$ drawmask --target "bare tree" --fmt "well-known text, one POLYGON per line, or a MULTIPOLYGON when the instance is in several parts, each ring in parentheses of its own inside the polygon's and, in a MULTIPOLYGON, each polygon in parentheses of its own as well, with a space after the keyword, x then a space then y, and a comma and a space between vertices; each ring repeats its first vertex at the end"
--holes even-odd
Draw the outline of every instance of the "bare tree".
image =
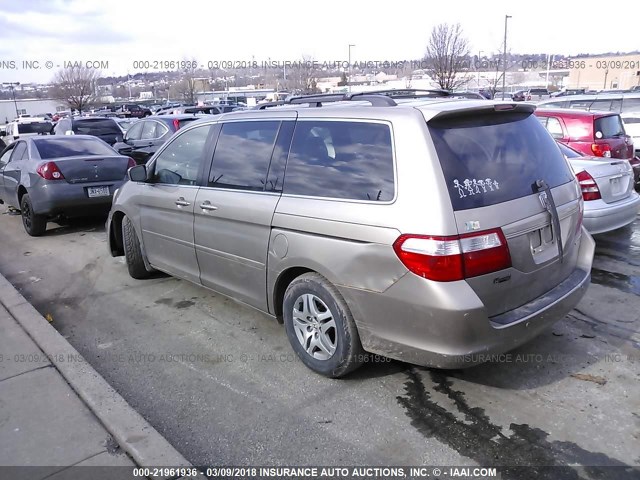
POLYGON ((427 72, 436 83, 443 89, 448 90, 452 90, 466 83, 467 79, 458 75, 465 70, 468 61, 469 49, 469 44, 467 39, 463 36, 463 32, 460 24, 452 25, 444 23, 433 27, 425 55, 425 60, 428 67, 427 72))
POLYGON ((303 55, 302 59, 295 64, 286 74, 286 81, 285 83, 289 91, 296 94, 307 94, 320 93, 317 87, 318 75, 319 73, 317 63, 312 56, 307 55, 303 55))
POLYGON ((198 89, 197 75, 198 67, 196 59, 186 60, 183 61, 183 67, 181 71, 180 79, 175 86, 175 92, 178 97, 187 103, 194 104, 196 103, 196 96, 198 89))
POLYGON ((100 71, 95 69, 89 68, 79 63, 65 67, 59 71, 54 75, 53 86, 51 92, 55 99, 59 99, 72 109, 76 109, 80 113, 94 102, 96 98, 96 84, 97 80, 100 76, 100 71))

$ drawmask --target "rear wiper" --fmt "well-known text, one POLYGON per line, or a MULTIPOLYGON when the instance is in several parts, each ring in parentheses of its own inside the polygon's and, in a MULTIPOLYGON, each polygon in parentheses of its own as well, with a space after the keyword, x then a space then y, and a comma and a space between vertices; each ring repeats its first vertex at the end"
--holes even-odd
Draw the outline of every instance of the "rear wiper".
POLYGON ((551 223, 553 236, 556 238, 558 253, 561 264, 563 261, 563 250, 560 221, 556 206, 549 185, 543 180, 536 180, 534 185, 536 193, 539 193, 539 198, 544 208, 548 211, 551 216, 552 221, 551 223))

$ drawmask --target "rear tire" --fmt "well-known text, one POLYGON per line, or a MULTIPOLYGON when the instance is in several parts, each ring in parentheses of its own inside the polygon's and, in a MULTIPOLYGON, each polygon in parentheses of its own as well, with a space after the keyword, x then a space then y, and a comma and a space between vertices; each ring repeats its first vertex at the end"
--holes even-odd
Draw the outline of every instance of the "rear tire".
POLYGON ((46 232, 47 220, 45 216, 39 215, 34 213, 29 194, 24 194, 20 201, 21 215, 25 230, 30 236, 37 237, 41 236, 46 232))
POLYGON ((306 273, 293 280, 286 290, 283 301, 283 314, 285 329, 293 349, 306 366, 318 373, 331 378, 339 378, 356 369, 363 363, 364 355, 356 326, 349 308, 337 288, 326 279, 317 273, 306 273))
POLYGON ((137 234, 133 225, 128 217, 124 216, 122 220, 122 236, 126 262, 130 276, 135 279, 144 279, 150 277, 150 272, 146 269, 140 244, 137 234))

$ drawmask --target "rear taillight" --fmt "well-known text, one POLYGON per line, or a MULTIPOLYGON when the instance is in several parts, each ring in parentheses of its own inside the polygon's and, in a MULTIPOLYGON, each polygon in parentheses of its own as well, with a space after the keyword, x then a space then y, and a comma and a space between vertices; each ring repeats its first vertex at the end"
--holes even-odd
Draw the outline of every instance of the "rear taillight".
POLYGON ((577 172, 576 176, 580 185, 584 201, 588 201, 601 199, 601 195, 598 187, 595 181, 591 175, 585 171, 582 171, 578 173, 577 172))
POLYGON ((506 239, 501 229, 496 229, 475 233, 452 236, 401 235, 393 244, 394 250, 401 261, 410 271, 422 277, 436 281, 454 281, 486 274, 504 269, 511 266, 511 258, 506 239))
POLYGON ((128 164, 127 169, 137 166, 137 164, 135 160, 133 158, 129 157, 128 160, 128 164))
POLYGON ((176 131, 179 130, 180 126, 179 120, 177 119, 173 119, 173 124, 174 128, 176 131))
POLYGON ((595 143, 591 145, 591 149, 594 155, 600 157, 605 157, 610 158, 611 156, 611 149, 610 145, 605 143, 599 144, 595 143))
POLYGON ((47 162, 38 166, 36 170, 39 175, 43 178, 47 180, 62 180, 65 178, 55 162, 47 162))

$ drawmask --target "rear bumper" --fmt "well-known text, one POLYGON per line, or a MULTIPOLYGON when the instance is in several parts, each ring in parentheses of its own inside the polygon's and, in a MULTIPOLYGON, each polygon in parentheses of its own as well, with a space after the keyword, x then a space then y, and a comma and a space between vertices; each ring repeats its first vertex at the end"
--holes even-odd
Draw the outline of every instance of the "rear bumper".
POLYGON ((35 213, 42 215, 51 216, 63 215, 68 216, 80 216, 98 213, 107 213, 111 206, 114 191, 124 183, 124 180, 116 181, 79 184, 59 183, 60 184, 49 183, 35 187, 29 192, 35 213), (102 197, 89 197, 87 188, 108 186, 110 195, 102 197))
POLYGON ((611 204, 607 204, 603 201, 599 200, 585 202, 585 207, 583 223, 586 229, 592 234, 599 234, 614 230, 628 225, 634 221, 640 209, 640 196, 633 191, 627 199, 611 204))
POLYGON ((584 295, 590 282, 590 272, 596 243, 584 229, 583 232, 577 265, 572 275, 549 292, 529 303, 507 313, 491 318, 487 316, 485 307, 475 293, 466 282, 452 282, 439 284, 427 281, 411 273, 404 276, 384 293, 345 288, 340 289, 353 312, 363 346, 366 351, 415 364, 439 368, 464 368, 490 360, 491 356, 509 351, 529 341, 571 311, 584 295))

